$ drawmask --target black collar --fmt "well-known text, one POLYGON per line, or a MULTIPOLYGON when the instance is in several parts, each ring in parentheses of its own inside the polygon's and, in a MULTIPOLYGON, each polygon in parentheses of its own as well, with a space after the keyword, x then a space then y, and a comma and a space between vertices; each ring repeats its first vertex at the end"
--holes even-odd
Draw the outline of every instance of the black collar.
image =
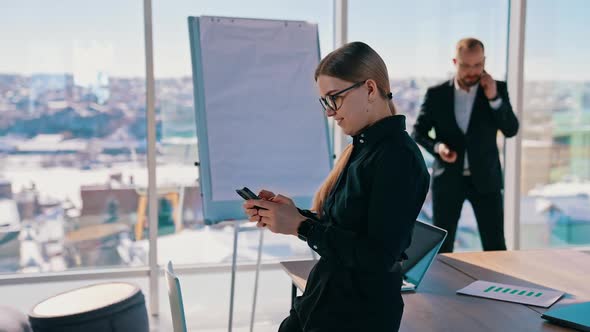
POLYGON ((393 116, 389 116, 376 122, 363 130, 358 134, 353 137, 353 146, 359 146, 368 145, 376 143, 389 136, 405 131, 405 116, 401 115, 395 115, 393 116))

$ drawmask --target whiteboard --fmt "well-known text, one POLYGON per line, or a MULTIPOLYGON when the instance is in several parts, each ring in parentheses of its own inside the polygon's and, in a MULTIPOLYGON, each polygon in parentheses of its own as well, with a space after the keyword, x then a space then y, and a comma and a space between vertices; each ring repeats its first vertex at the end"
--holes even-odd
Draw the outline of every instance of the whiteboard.
POLYGON ((308 208, 314 194, 331 169, 332 161, 327 121, 319 101, 314 79, 314 71, 319 61, 318 25, 300 21, 266 20, 203 16, 189 18, 189 28, 192 60, 200 177, 205 221, 212 222, 245 217, 241 207, 243 201, 234 190, 246 186, 256 192, 263 188, 292 197, 300 207, 308 208))

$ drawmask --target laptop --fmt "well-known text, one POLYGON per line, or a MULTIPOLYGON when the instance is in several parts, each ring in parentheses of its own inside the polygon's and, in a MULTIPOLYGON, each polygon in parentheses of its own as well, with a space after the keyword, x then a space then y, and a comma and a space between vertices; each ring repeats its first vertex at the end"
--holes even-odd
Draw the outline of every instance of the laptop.
POLYGON ((416 221, 413 232, 412 240, 411 244, 405 252, 409 258, 402 262, 402 274, 404 279, 401 289, 402 292, 407 292, 416 291, 435 258, 447 235, 447 231, 438 227, 420 221, 416 221))
POLYGON ((166 268, 165 273, 165 277, 167 282, 168 294, 171 310, 172 319, 174 332, 187 332, 183 301, 181 292, 180 283, 178 278, 175 274, 173 268, 172 262, 169 261, 166 268))

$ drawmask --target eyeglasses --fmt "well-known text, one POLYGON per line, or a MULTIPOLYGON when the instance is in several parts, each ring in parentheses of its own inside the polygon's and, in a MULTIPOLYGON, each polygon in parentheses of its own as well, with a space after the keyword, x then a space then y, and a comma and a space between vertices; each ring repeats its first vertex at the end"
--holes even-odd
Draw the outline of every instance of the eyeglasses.
POLYGON ((464 70, 468 70, 472 69, 472 68, 476 70, 480 70, 484 68, 484 63, 479 63, 472 65, 467 64, 463 63, 459 63, 459 67, 464 70))
POLYGON ((366 81, 366 80, 358 82, 347 88, 334 93, 330 95, 326 95, 325 97, 320 97, 319 100, 323 107, 324 111, 330 110, 335 112, 340 109, 343 103, 343 100, 345 96, 341 96, 341 94, 358 87, 364 84, 366 81))

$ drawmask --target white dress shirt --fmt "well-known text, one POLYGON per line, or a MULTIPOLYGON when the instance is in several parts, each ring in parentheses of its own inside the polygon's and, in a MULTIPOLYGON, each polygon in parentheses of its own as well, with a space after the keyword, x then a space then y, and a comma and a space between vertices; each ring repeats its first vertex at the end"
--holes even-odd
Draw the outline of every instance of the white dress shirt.
MULTIPOLYGON (((478 83, 468 88, 468 91, 461 89, 455 77, 454 85, 455 89, 454 94, 454 111, 457 124, 464 134, 466 134, 473 109, 473 107, 479 85, 478 83)), ((488 101, 492 109, 496 110, 500 108, 502 104, 502 98, 498 98, 493 101, 488 101)), ((464 160, 464 175, 469 175, 469 164, 467 156, 467 151, 465 151, 464 160)))

